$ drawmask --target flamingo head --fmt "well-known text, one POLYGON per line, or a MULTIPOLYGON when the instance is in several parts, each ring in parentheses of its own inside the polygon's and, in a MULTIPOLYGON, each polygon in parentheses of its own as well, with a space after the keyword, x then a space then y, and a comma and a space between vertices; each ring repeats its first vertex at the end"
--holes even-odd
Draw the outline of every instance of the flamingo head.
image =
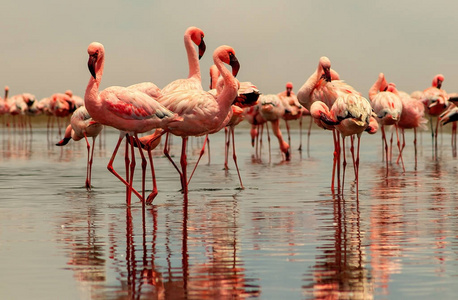
POLYGON ((332 78, 331 73, 331 63, 329 59, 327 57, 323 56, 324 57, 321 57, 319 61, 319 65, 322 70, 321 78, 325 79, 328 82, 330 82, 332 78))
POLYGON ((432 82, 432 86, 437 88, 440 89, 443 81, 444 81, 444 76, 441 74, 439 74, 435 76, 432 82))
POLYGON ((204 41, 204 34, 202 30, 196 27, 189 27, 186 32, 185 35, 188 34, 191 36, 191 40, 198 46, 199 50, 199 60, 203 56, 206 50, 206 45, 204 41))
POLYGON ((287 82, 286 87, 287 96, 289 97, 291 94, 291 92, 293 88, 293 84, 291 82, 287 82))
POLYGON ((96 79, 96 65, 99 60, 103 57, 104 53, 104 49, 103 45, 97 42, 94 42, 89 45, 88 50, 87 50, 89 55, 88 66, 90 72, 93 78, 96 79))
POLYGON ((65 93, 67 96, 72 97, 73 96, 73 92, 70 90, 66 90, 65 93))
POLYGON ((236 58, 234 49, 232 47, 223 45, 217 48, 214 53, 214 58, 216 57, 215 56, 223 62, 230 65, 232 68, 232 74, 235 78, 236 77, 240 68, 240 65, 237 58, 236 58))

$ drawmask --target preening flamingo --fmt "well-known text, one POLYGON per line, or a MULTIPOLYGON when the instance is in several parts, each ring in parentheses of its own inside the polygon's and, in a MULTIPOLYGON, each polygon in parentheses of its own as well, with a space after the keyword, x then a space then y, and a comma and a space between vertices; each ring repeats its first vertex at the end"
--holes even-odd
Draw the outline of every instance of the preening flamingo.
POLYGON ((339 135, 335 132, 332 120, 324 121, 326 119, 326 110, 329 112, 338 97, 346 97, 350 94, 361 95, 353 87, 340 80, 339 74, 331 68, 331 64, 330 59, 324 56, 319 59, 318 66, 314 73, 310 76, 299 90, 297 96, 299 103, 305 106, 306 109, 310 111, 312 118, 315 118, 315 123, 325 129, 333 130, 334 151, 334 155, 332 176, 331 189, 334 189, 334 180, 336 176, 338 179, 338 190, 340 190, 340 139, 339 135), (312 112, 312 106, 314 102, 321 102, 314 106, 312 112), (325 107, 327 107, 325 111, 320 111, 325 107), (336 167, 337 169, 337 177, 336 174, 336 167))
POLYGON ((62 146, 66 145, 69 141, 71 139, 78 141, 84 138, 86 142, 87 146, 87 173, 85 185, 87 190, 91 190, 91 175, 95 142, 96 138, 103 129, 103 125, 98 122, 93 120, 84 106, 80 106, 72 115, 71 119, 71 123, 66 129, 64 137, 61 141, 56 144, 58 146, 62 146), (91 150, 91 146, 88 140, 88 137, 92 137, 92 152, 91 150))
POLYGON ((428 121, 424 117, 424 105, 419 101, 413 98, 407 93, 402 91, 398 91, 395 85, 389 82, 387 90, 396 94, 400 98, 402 105, 402 111, 401 115, 397 124, 401 130, 402 138, 402 143, 398 157, 397 162, 401 159, 403 150, 405 146, 405 129, 414 129, 414 138, 413 145, 414 143, 415 161, 415 168, 417 164, 417 129, 426 129, 426 125, 425 125, 428 121))
MULTIPOLYGON (((140 199, 144 200, 144 195, 140 196, 132 187, 133 179, 133 174, 135 167, 135 156, 133 146, 134 141, 139 144, 138 138, 137 134, 149 131, 155 128, 163 128, 167 130, 168 126, 181 122, 181 118, 144 93, 128 88, 116 86, 109 87, 99 92, 99 87, 103 72, 105 60, 105 51, 103 45, 96 42, 89 44, 88 51, 89 57, 88 66, 91 76, 85 94, 85 107, 93 119, 104 125, 111 126, 121 131, 120 135, 116 146, 107 167, 110 172, 112 173, 127 186, 126 202, 130 206, 131 198, 131 193, 133 190, 140 199), (120 176, 113 168, 113 163, 122 140, 127 133, 130 140, 131 150, 130 175, 128 171, 128 163, 126 160, 126 169, 127 181, 120 176)), ((142 165, 143 173, 145 173, 146 161, 140 146, 139 151, 142 158, 142 165)), ((126 150, 129 148, 126 143, 126 150)))
MULTIPOLYGON (((388 84, 383 73, 379 73, 378 78, 369 90, 369 98, 374 111, 381 126, 382 136, 382 140, 384 144, 387 174, 388 174, 388 164, 391 157, 392 149, 388 150, 388 145, 385 132, 385 126, 394 125, 395 127, 399 152, 401 152, 401 149, 398 132, 398 123, 402 114, 402 102, 398 95, 388 90, 388 84)), ((401 161, 403 169, 405 170, 403 161, 401 155, 401 161)))
MULTIPOLYGON (((280 99, 277 95, 273 94, 268 94, 264 95, 261 95, 258 104, 259 108, 259 112, 263 119, 271 123, 273 133, 277 138, 281 152, 284 154, 284 159, 289 162, 290 158, 290 147, 288 143, 284 140, 280 128, 280 119, 284 116, 285 109, 280 99)), ((269 161, 270 159, 270 136, 268 132, 268 126, 266 121, 266 129, 268 134, 269 150, 269 161)))
POLYGON ((425 113, 430 116, 430 120, 431 132, 433 141, 434 149, 433 153, 437 153, 437 142, 438 130, 439 118, 437 118, 436 127, 437 128, 433 128, 433 122, 432 118, 438 116, 445 111, 449 104, 448 100, 449 98, 445 90, 442 89, 442 84, 444 80, 444 76, 441 74, 437 74, 432 81, 432 85, 424 90, 422 96, 423 96, 421 100, 425 107, 425 113))
POLYGON ((295 120, 300 120, 300 142, 299 151, 302 147, 302 115, 303 111, 302 106, 298 101, 297 97, 293 91, 293 84, 290 82, 286 82, 286 90, 283 91, 277 94, 282 103, 285 110, 284 114, 283 114, 282 118, 285 122, 288 138, 288 143, 291 147, 290 125, 288 121, 295 120))
MULTIPOLYGON (((239 68, 239 64, 234 51, 230 46, 220 46, 213 52, 213 59, 224 80, 224 85, 222 90, 216 97, 210 93, 199 89, 178 89, 164 94, 157 100, 163 105, 183 118, 183 122, 176 123, 169 126, 170 133, 182 137, 181 170, 176 165, 168 153, 164 151, 166 155, 180 174, 181 183, 183 192, 187 195, 188 188, 186 148, 187 144, 187 140, 189 136, 201 136, 209 133, 220 127, 227 118, 231 109, 231 105, 237 95, 238 83, 233 76, 237 75, 239 68), (232 69, 232 74, 224 65, 225 64, 231 65, 232 69)), ((166 139, 166 146, 168 136, 166 139)))

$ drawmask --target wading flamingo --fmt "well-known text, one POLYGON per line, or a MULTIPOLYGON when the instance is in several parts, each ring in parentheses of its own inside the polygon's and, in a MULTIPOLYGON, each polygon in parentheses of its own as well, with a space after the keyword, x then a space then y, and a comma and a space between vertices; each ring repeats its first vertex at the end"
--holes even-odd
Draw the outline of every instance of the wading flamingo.
MULTIPOLYGON (((116 86, 109 87, 99 92, 99 87, 103 73, 105 58, 105 51, 103 45, 97 42, 92 42, 87 49, 89 56, 88 66, 91 76, 85 94, 85 107, 93 119, 101 123, 116 128, 121 132, 116 146, 107 167, 109 171, 113 174, 127 186, 126 201, 129 206, 131 202, 131 192, 134 191, 144 204, 144 195, 140 196, 132 187, 133 179, 133 174, 135 167, 135 158, 133 146, 134 142, 139 144, 138 138, 137 134, 149 131, 155 128, 162 128, 167 129, 170 124, 179 123, 182 119, 172 112, 144 93, 128 88, 116 86), (113 168, 113 163, 122 140, 127 134, 130 141, 131 149, 130 175, 127 168, 130 162, 126 161, 126 170, 127 180, 123 179, 113 168)), ((139 151, 142 158, 142 167, 143 173, 145 173, 146 161, 140 146, 139 151)), ((143 184, 143 194, 144 194, 144 182, 143 184)), ((126 143, 126 150, 129 148, 126 143)))
POLYGON ((402 156, 402 153, 405 146, 405 129, 413 129, 414 133, 414 138, 413 145, 414 143, 415 163, 415 169, 417 165, 417 129, 426 129, 426 125, 425 125, 428 121, 424 117, 425 113, 424 105, 419 101, 413 98, 407 93, 402 91, 398 91, 393 83, 389 83, 388 86, 387 91, 394 93, 400 98, 402 105, 402 111, 401 115, 397 124, 401 130, 402 138, 402 143, 400 151, 398 156, 397 163, 398 163, 402 156))
POLYGON ((279 93, 277 95, 281 101, 285 111, 282 118, 285 122, 288 138, 288 144, 291 145, 290 127, 288 121, 295 120, 299 120, 300 124, 300 143, 299 150, 303 149, 302 148, 302 115, 303 111, 302 106, 299 102, 295 94, 292 90, 294 85, 290 82, 286 82, 286 90, 279 93))
POLYGON ((445 90, 441 89, 445 77, 441 74, 437 74, 432 81, 432 86, 428 87, 423 92, 423 96, 421 100, 425 107, 425 113, 430 116, 430 122, 432 138, 434 147, 433 152, 437 159, 437 142, 438 130, 439 118, 437 118, 436 126, 437 127, 433 128, 433 117, 439 117, 439 115, 445 111, 449 104, 448 100, 449 98, 445 90))
POLYGON ((78 141, 84 138, 86 142, 87 146, 87 170, 85 186, 88 191, 92 190, 91 189, 91 175, 95 142, 96 138, 103 129, 103 125, 98 122, 93 120, 89 114, 84 106, 80 106, 72 115, 71 119, 71 123, 66 129, 64 137, 61 141, 56 144, 58 146, 65 146, 72 138, 74 141, 78 141), (92 137, 92 150, 89 142, 87 137, 92 137))
POLYGON ((222 90, 216 97, 210 93, 199 89, 177 89, 163 94, 158 100, 163 105, 183 118, 183 122, 175 123, 169 126, 170 132, 174 135, 182 137, 182 149, 180 162, 181 166, 181 171, 177 166, 168 153, 167 149, 168 135, 166 138, 164 153, 169 159, 180 175, 183 194, 187 195, 188 189, 186 148, 188 136, 200 136, 205 135, 219 128, 227 118, 230 112, 232 103, 237 95, 238 83, 234 78, 237 74, 240 67, 235 55, 235 51, 230 46, 220 46, 213 52, 213 59, 224 80, 224 85, 222 90), (232 68, 232 74, 224 65, 229 64, 232 68))
MULTIPOLYGON (((385 126, 395 125, 397 140, 397 144, 400 154, 401 150, 398 131, 398 123, 402 114, 402 103, 398 95, 388 90, 388 84, 383 73, 379 73, 378 78, 369 90, 369 96, 374 112, 377 116, 378 121, 381 126, 382 136, 382 141, 384 144, 387 174, 388 176, 388 164, 391 159, 392 149, 389 150, 385 130, 385 126)), ((405 172, 404 164, 401 156, 401 161, 403 169, 405 172)))
POLYGON ((353 87, 340 80, 339 74, 331 68, 331 64, 330 59, 324 56, 319 59, 318 66, 314 73, 310 76, 299 90, 297 96, 299 103, 303 105, 306 109, 310 111, 312 118, 318 118, 313 121, 322 128, 332 130, 333 134, 334 148, 334 155, 332 176, 331 189, 334 190, 335 177, 338 177, 338 190, 340 190, 340 135, 337 134, 333 127, 332 122, 324 123, 321 118, 325 119, 324 112, 320 119, 320 108, 325 105, 329 111, 338 97, 345 97, 349 94, 361 95, 353 87), (315 106, 316 111, 312 112, 311 109, 313 103, 318 101, 324 103, 315 106))

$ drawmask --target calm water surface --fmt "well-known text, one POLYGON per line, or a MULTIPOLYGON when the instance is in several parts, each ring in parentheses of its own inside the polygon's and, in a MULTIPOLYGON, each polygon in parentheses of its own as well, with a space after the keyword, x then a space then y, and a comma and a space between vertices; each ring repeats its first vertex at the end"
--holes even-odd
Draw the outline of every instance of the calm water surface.
MULTIPOLYGON (((276 140, 272 140, 271 160, 265 140, 260 159, 251 147, 248 129, 236 129, 237 156, 245 189, 241 191, 233 160, 229 161, 230 171, 224 172, 223 134, 211 135, 211 162, 205 155, 191 182, 188 205, 184 205, 177 173, 167 159, 156 153, 155 165, 158 178, 159 194, 142 219, 142 206, 136 199, 130 208, 125 205, 125 188, 105 169, 118 136, 117 131, 107 130, 96 146, 91 193, 85 190, 86 148, 84 141, 72 142, 62 149, 53 145, 59 140, 56 134, 47 135, 46 128, 34 128, 32 135, 1 128, 0 144, 0 299, 353 299, 455 299, 458 292, 458 234, 457 159, 452 156, 449 133, 440 138, 437 159, 432 156, 430 135, 425 132, 419 138, 418 162, 416 167, 411 133, 406 134, 407 145, 404 151, 406 173, 394 162, 387 172, 381 154, 380 135, 362 137, 359 197, 353 182, 353 169, 349 164, 343 195, 333 195, 330 190, 332 161, 331 133, 318 130, 312 131, 310 153, 297 151, 299 139, 298 131, 292 132, 292 161, 283 162, 276 140)), ((194 139, 190 142, 189 159, 191 165, 195 162, 202 140, 194 139)), ((114 168, 125 174, 122 150, 114 168)), ((175 138, 172 149, 177 160, 181 141, 175 138)), ((139 189, 140 171, 138 161, 136 185, 139 189)))

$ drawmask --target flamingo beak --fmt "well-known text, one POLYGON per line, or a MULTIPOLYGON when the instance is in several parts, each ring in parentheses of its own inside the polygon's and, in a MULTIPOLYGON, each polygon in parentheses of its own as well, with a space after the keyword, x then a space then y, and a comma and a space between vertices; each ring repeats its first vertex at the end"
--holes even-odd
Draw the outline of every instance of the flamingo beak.
POLYGON ((201 56, 202 58, 206 50, 206 45, 203 39, 203 38, 202 36, 201 42, 198 47, 199 49, 199 61, 201 58, 201 56))
POLYGON ((327 82, 331 82, 331 75, 330 70, 329 68, 325 68, 324 71, 324 77, 327 82))
POLYGON ((97 53, 96 53, 89 56, 88 65, 89 70, 93 78, 96 79, 95 66, 97 61, 98 55, 97 53))
POLYGON ((234 77, 236 77, 240 68, 240 66, 239 62, 235 56, 236 55, 231 55, 230 58, 230 64, 232 68, 232 73, 234 77))

